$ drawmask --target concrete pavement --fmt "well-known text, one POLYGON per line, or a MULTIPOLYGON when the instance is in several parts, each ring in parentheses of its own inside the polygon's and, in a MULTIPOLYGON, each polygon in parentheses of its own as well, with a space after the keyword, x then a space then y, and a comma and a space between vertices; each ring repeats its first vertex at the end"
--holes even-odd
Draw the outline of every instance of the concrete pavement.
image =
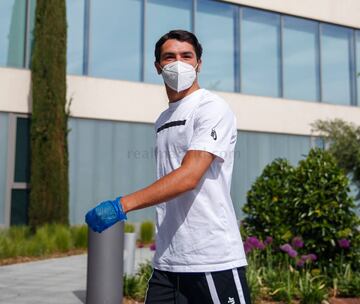
MULTIPOLYGON (((0 304, 80 304, 85 303, 86 291, 86 279, 87 255, 77 255, 75 256, 65 257, 11 265, 0 267, 0 304)), ((141 263, 152 258, 153 252, 146 248, 136 249, 135 262, 136 267, 141 263)))

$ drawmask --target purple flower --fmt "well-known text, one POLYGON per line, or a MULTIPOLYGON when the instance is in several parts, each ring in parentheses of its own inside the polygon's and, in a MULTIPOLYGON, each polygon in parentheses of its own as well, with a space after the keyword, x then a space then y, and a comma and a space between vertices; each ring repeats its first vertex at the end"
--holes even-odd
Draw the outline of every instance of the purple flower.
POLYGON ((248 242, 245 242, 244 244, 244 248, 245 254, 249 254, 247 253, 251 252, 252 248, 248 242))
POLYGON ((307 255, 302 255, 300 259, 303 263, 309 263, 313 262, 317 260, 317 256, 314 254, 311 253, 307 255))
POLYGON ((298 254, 296 250, 294 250, 290 244, 283 244, 285 245, 281 245, 280 248, 282 251, 286 252, 289 256, 293 258, 297 256, 297 254, 298 254))
POLYGON ((274 239, 270 236, 267 236, 264 242, 266 244, 264 245, 268 245, 272 244, 273 240, 274 239))
POLYGON ((150 246, 150 250, 153 251, 157 250, 156 249, 156 244, 154 243, 153 242, 150 246))
POLYGON ((300 259, 296 261, 296 266, 301 267, 303 267, 305 262, 303 259, 300 259))
POLYGON ((302 238, 297 236, 298 237, 294 237, 292 240, 292 246, 295 248, 302 248, 304 245, 302 238))
POLYGON ((339 241, 338 239, 338 244, 340 248, 347 249, 350 247, 350 241, 346 239, 340 239, 339 241))
POLYGON ((314 254, 309 254, 308 257, 311 261, 316 261, 317 260, 317 256, 314 254))
POLYGON ((254 248, 258 249, 263 250, 265 247, 264 243, 257 238, 258 237, 252 236, 247 238, 245 244, 251 248, 249 249, 254 249, 254 248))
POLYGON ((296 250, 293 249, 289 251, 288 254, 290 257, 295 258, 298 254, 296 250))
POLYGON ((281 250, 287 253, 291 250, 293 250, 293 249, 290 244, 286 243, 288 244, 281 245, 280 248, 281 250))

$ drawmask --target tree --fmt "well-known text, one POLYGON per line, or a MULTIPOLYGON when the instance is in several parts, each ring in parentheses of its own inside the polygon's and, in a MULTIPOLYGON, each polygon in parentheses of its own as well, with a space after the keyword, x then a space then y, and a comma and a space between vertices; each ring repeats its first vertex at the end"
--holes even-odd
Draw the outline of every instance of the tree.
POLYGON ((67 124, 68 116, 66 109, 66 41, 67 33, 65 0, 37 0, 34 41, 31 69, 32 91, 31 143, 31 165, 30 188, 29 223, 33 228, 46 223, 57 223, 68 224, 68 195, 69 191, 68 172, 67 124))
POLYGON ((357 187, 358 191, 356 199, 360 199, 360 127, 352 123, 348 123, 339 119, 325 121, 323 120, 318 120, 312 124, 314 133, 315 131, 324 138, 326 144, 325 147, 336 159, 339 166, 344 169, 347 174, 351 177, 353 184, 357 187))

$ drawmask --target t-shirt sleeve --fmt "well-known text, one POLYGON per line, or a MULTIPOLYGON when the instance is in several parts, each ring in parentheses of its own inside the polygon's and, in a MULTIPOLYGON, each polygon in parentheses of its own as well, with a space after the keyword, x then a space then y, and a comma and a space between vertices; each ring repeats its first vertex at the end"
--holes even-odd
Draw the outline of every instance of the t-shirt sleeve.
POLYGON ((218 157, 223 160, 232 153, 236 142, 236 119, 230 108, 225 104, 221 102, 210 102, 198 108, 194 121, 194 133, 188 150, 199 150, 206 151, 218 157))

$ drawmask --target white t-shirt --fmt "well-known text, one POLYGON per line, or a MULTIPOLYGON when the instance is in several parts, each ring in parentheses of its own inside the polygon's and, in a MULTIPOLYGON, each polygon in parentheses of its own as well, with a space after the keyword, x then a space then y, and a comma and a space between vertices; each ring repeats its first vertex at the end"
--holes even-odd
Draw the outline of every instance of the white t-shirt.
POLYGON ((204 89, 200 89, 180 100, 169 104, 169 108, 160 115, 155 124, 156 140, 157 177, 161 178, 179 167, 186 152, 190 150, 201 150, 210 152, 216 156, 214 160, 195 189, 184 193, 173 199, 156 206, 157 222, 156 251, 153 262, 155 269, 174 272, 209 272, 223 270, 243 266, 247 264, 242 242, 237 223, 230 194, 230 189, 234 157, 234 150, 237 138, 236 119, 226 102, 216 95, 204 89))

